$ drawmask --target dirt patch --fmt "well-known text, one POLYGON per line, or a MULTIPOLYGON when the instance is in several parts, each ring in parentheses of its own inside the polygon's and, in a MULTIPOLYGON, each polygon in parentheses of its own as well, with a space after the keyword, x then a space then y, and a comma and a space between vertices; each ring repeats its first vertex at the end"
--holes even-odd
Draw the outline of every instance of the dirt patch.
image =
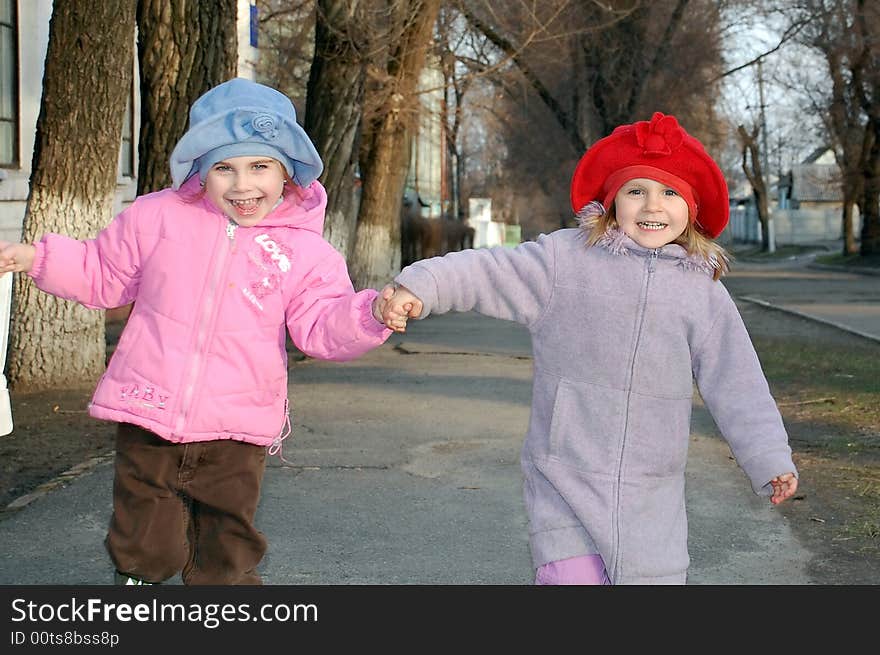
POLYGON ((87 415, 87 404, 91 397, 92 388, 25 394, 12 394, 14 431, 0 440, 0 507, 5 508, 8 504, 72 468, 92 458, 113 453, 116 426, 110 423, 96 420, 87 415))
POLYGON ((783 416, 800 476, 798 496, 778 508, 789 519, 793 530, 817 556, 811 564, 810 573, 818 584, 880 584, 880 391, 877 364, 880 359, 880 344, 806 319, 742 302, 740 308, 783 416))

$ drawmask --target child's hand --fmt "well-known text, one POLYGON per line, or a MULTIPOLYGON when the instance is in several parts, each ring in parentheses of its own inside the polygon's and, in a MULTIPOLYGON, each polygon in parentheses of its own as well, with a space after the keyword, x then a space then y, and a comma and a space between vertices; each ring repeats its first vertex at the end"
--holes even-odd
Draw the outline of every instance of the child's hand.
POLYGON ((793 473, 789 472, 773 478, 770 482, 773 488, 773 493, 770 499, 771 503, 778 504, 794 495, 798 486, 798 480, 793 473))
POLYGON ((423 304, 417 297, 404 287, 395 287, 391 285, 386 285, 375 299, 373 306, 374 316, 389 328, 397 332, 405 332, 408 317, 418 317, 421 313, 423 304), (381 319, 376 315, 381 313, 381 319))
POLYGON ((404 287, 400 286, 395 289, 389 285, 382 290, 382 295, 385 301, 382 311, 384 321, 387 327, 404 333, 407 317, 416 318, 422 313, 423 304, 421 300, 404 287))
POLYGON ((0 275, 10 272, 29 272, 32 267, 36 252, 36 248, 30 244, 12 242, 8 242, 0 240, 0 275))
POLYGON ((389 284, 384 287, 379 294, 374 302, 374 317, 378 313, 377 320, 382 323, 388 328, 400 333, 405 332, 407 320, 407 316, 404 310, 396 311, 391 300, 395 292, 395 287, 389 284))
POLYGON ((418 318, 421 314, 423 307, 422 301, 406 287, 398 286, 388 300, 386 308, 392 307, 395 312, 403 314, 411 318, 418 318))
POLYGON ((397 332, 405 332, 407 317, 404 315, 400 315, 392 313, 389 314, 389 319, 385 319, 388 305, 388 301, 394 293, 394 287, 390 285, 386 285, 378 295, 374 299, 372 306, 372 313, 375 319, 387 327, 397 332))

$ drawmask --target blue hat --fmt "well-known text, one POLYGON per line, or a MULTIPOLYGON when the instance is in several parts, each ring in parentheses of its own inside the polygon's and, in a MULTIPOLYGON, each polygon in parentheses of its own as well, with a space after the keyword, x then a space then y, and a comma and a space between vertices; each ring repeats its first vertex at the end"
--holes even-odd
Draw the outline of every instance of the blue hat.
POLYGON ((287 97, 273 88, 242 78, 234 78, 209 90, 194 102, 189 113, 189 128, 176 145, 171 155, 170 164, 173 186, 176 190, 197 171, 203 178, 214 164, 224 159, 239 156, 269 156, 282 163, 293 181, 301 187, 308 187, 322 172, 323 164, 313 144, 303 128, 297 123, 295 108, 287 97))

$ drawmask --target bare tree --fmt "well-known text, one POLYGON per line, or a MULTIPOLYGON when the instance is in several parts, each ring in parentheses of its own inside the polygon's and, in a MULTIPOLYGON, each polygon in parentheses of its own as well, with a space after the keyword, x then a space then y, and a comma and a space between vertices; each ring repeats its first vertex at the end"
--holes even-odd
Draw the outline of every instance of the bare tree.
POLYGON ((446 156, 446 179, 451 181, 451 188, 448 192, 451 206, 449 211, 460 221, 465 219, 467 212, 462 191, 465 155, 460 145, 460 136, 464 119, 464 101, 468 90, 475 79, 467 64, 468 56, 461 59, 456 55, 467 50, 468 55, 476 54, 474 48, 465 43, 468 34, 457 25, 461 14, 448 5, 444 5, 441 9, 438 21, 436 42, 444 79, 444 98, 442 104, 440 119, 444 127, 446 156))
POLYGON ((324 169, 320 178, 328 197, 323 236, 348 260, 353 248, 357 215, 357 148, 364 108, 364 88, 370 48, 380 31, 372 26, 371 15, 377 8, 377 0, 260 0, 261 52, 258 68, 261 77, 290 97, 301 113, 304 126, 322 158, 324 169))
POLYGON ((555 118, 577 153, 582 153, 590 142, 611 132, 615 127, 658 109, 690 119, 701 117, 700 124, 707 122, 700 108, 711 95, 720 67, 718 4, 704 0, 675 0, 577 3, 566 0, 543 3, 539 9, 512 1, 502 3, 485 0, 458 0, 458 5, 470 23, 507 56, 555 118))
POLYGON ((315 40, 316 0, 256 0, 259 20, 259 55, 256 65, 258 79, 265 80, 292 100, 298 111, 305 108, 306 91, 314 54, 315 40))
POLYGON ((357 217, 356 198, 357 144, 362 120, 367 63, 365 51, 368 46, 370 30, 364 29, 368 13, 367 2, 356 0, 318 0, 315 33, 315 49, 309 77, 305 126, 324 162, 324 170, 321 180, 327 191, 328 201, 324 230, 324 235, 348 260, 352 251, 357 217))
POLYGON ((390 29, 384 68, 374 70, 375 78, 367 90, 367 110, 371 109, 369 123, 364 125, 360 159, 360 167, 363 183, 358 219, 356 241, 350 268, 356 287, 380 287, 398 272, 400 264, 400 216, 405 178, 409 162, 409 141, 417 112, 418 101, 415 91, 430 43, 432 31, 442 0, 389 0, 387 18, 390 29))
POLYGON ((752 130, 748 130, 742 125, 738 125, 738 133, 741 141, 742 163, 742 169, 752 188, 756 204, 759 221, 762 228, 762 251, 769 251, 771 234, 768 193, 758 142, 758 137, 761 126, 757 125, 752 130))
POLYGON ((237 0, 139 0, 137 6, 138 47, 140 66, 141 121, 139 143, 138 194, 144 194, 170 185, 169 159, 174 146, 186 129, 189 108, 193 101, 210 88, 235 76, 237 68, 237 0))
POLYGON ((859 118, 860 106, 855 96, 855 87, 845 79, 845 69, 841 63, 842 55, 835 49, 829 49, 826 55, 832 83, 830 101, 828 105, 826 124, 835 144, 835 157, 841 172, 842 209, 841 222, 843 238, 843 255, 850 255, 859 252, 854 227, 854 208, 863 198, 864 180, 862 173, 862 163, 865 153, 869 152, 873 137, 861 127, 859 118))
POLYGON ((792 12, 793 20, 807 20, 800 42, 819 52, 825 59, 831 83, 820 90, 825 99, 823 109, 828 130, 842 174, 842 225, 844 238, 843 251, 847 255, 859 251, 864 255, 880 253, 880 122, 880 7, 875 3, 858 0, 806 0, 792 12), (857 247, 853 225, 853 207, 858 205, 862 218, 861 245, 857 247))
POLYGON ((516 0, 457 0, 456 4, 476 31, 495 47, 495 56, 484 62, 486 78, 492 80, 498 91, 484 111, 485 119, 502 130, 505 135, 504 164, 498 173, 508 178, 492 192, 494 212, 496 198, 513 205, 511 212, 526 221, 538 216, 547 217, 543 227, 562 224, 572 215, 567 200, 567 183, 576 162, 588 146, 620 124, 649 118, 655 110, 673 114, 712 151, 721 142, 724 130, 715 112, 715 98, 722 69, 719 3, 706 0, 631 0, 584 2, 557 0, 541 3, 523 3, 516 0), (543 196, 547 202, 533 204, 543 196))
POLYGON ((880 44, 877 39, 880 34, 880 10, 876 3, 868 3, 864 0, 856 0, 855 19, 859 48, 855 64, 851 67, 853 84, 858 95, 859 104, 866 117, 866 146, 863 150, 861 163, 864 183, 860 205, 862 220, 860 255, 867 256, 880 254, 880 44))
POLYGON ((364 211, 371 215, 367 222, 375 222, 377 208, 368 209, 379 188, 390 197, 399 196, 389 207, 381 200, 380 219, 390 231, 388 239, 380 240, 375 261, 390 261, 387 271, 394 270, 400 262, 396 245, 399 241, 398 215, 409 154, 409 131, 398 139, 395 129, 384 130, 382 118, 388 115, 408 128, 414 125, 417 103, 415 87, 430 39, 431 14, 436 15, 440 2, 425 3, 414 0, 260 0, 267 13, 260 23, 270 35, 268 65, 260 67, 264 75, 290 94, 300 93, 299 77, 307 77, 305 126, 323 159, 325 167, 321 179, 329 196, 323 235, 350 261, 355 257, 356 230, 364 211), (300 30, 306 15, 314 15, 314 48, 300 30), (409 42, 414 29, 424 19, 426 32, 415 37, 424 43, 409 42), (407 48, 421 49, 419 62, 411 62, 407 48), (404 173, 387 177, 388 171, 396 171, 402 164, 404 173), (310 67, 301 66, 307 51, 310 67), (388 155, 396 163, 386 166, 388 155))
MULTIPOLYGON (((48 232, 57 232, 78 238, 92 237, 112 216, 124 112, 132 81, 135 16, 135 0, 55 0, 51 19, 28 202, 23 225, 23 240, 31 242, 48 232)), ((29 278, 21 276, 14 295, 8 367, 10 383, 21 391, 90 385, 105 371, 104 314, 40 292, 29 278)))

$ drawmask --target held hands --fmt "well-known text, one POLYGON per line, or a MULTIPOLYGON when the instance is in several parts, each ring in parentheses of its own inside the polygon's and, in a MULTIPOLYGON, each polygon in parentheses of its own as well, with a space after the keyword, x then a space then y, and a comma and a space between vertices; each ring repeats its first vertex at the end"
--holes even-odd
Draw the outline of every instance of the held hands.
POLYGON ((788 472, 771 479, 770 483, 773 488, 773 493, 769 501, 775 505, 781 503, 795 494, 798 486, 798 480, 793 473, 788 472))
POLYGON ((30 244, 10 242, 0 240, 0 276, 8 272, 22 272, 26 273, 30 271, 32 267, 36 252, 36 248, 30 244))
POLYGON ((422 312, 423 304, 421 300, 404 287, 400 286, 396 288, 387 284, 373 302, 373 314, 376 319, 390 329, 400 333, 405 332, 408 318, 417 318, 422 312))

